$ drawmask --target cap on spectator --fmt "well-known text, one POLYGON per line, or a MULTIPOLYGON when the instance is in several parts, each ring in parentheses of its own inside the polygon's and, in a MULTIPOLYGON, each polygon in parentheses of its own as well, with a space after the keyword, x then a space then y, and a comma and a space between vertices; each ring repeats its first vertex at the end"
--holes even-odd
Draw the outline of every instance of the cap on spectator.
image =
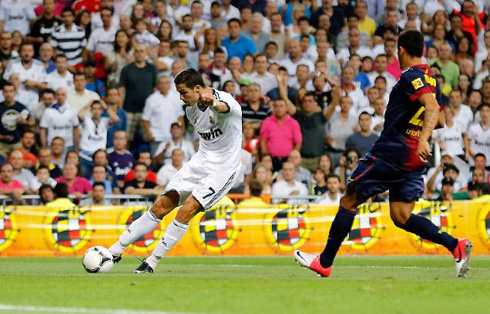
POLYGON ((249 86, 251 83, 252 82, 248 79, 241 79, 239 82, 240 86, 249 86))

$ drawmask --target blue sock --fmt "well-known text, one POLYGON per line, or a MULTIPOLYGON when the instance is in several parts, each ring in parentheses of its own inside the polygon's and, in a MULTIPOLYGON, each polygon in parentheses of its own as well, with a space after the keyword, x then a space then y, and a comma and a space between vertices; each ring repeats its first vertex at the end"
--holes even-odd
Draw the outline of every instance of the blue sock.
POLYGON ((438 244, 442 245, 447 248, 450 252, 454 251, 458 244, 458 240, 447 233, 435 225, 428 219, 421 216, 416 215, 412 214, 407 221, 404 226, 398 226, 407 231, 415 234, 425 239, 438 244))
POLYGON ((350 231, 356 214, 340 206, 338 211, 332 224, 329 232, 328 241, 326 246, 324 250, 320 256, 320 262, 322 266, 326 268, 331 266, 338 251, 343 241, 350 231))

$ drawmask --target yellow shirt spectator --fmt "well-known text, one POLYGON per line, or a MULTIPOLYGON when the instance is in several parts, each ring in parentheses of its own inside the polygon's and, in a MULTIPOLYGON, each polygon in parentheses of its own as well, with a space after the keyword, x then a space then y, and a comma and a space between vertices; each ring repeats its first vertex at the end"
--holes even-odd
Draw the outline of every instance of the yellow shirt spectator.
POLYGON ((376 25, 375 21, 371 18, 366 16, 364 20, 365 21, 359 21, 359 30, 364 32, 370 36, 371 37, 373 36, 376 30, 376 25))
POLYGON ((268 204, 261 198, 259 197, 253 196, 250 198, 245 200, 240 203, 239 204, 239 208, 246 208, 263 209, 267 208, 268 204))

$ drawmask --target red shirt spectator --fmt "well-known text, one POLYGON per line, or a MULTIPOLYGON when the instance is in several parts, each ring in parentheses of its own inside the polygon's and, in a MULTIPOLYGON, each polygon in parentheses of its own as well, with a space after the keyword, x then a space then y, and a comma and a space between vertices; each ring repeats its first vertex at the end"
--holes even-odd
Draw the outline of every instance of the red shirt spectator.
POLYGON ((65 166, 63 170, 63 175, 55 180, 59 183, 61 182, 67 184, 69 191, 69 193, 74 194, 80 199, 82 195, 91 193, 92 187, 90 182, 86 179, 77 175, 77 167, 75 164, 68 162, 65 166))
MULTIPOLYGON (((156 184, 157 182, 157 176, 153 171, 149 170, 148 169, 146 180, 148 181, 156 184)), ((124 182, 126 182, 133 181, 135 178, 135 172, 134 168, 128 172, 124 178, 124 182)))
POLYGON ((261 149, 263 153, 269 153, 272 157, 286 158, 293 149, 301 150, 302 136, 299 123, 288 114, 286 104, 283 100, 277 100, 273 102, 273 108, 274 114, 263 121, 260 131, 261 149))
POLYGON ((24 192, 24 185, 19 181, 13 179, 14 169, 12 165, 8 163, 6 163, 1 166, 0 171, 0 195, 4 195, 11 196, 18 201, 20 201, 24 192))
POLYGON ((471 1, 464 1, 461 8, 461 11, 453 10, 453 14, 461 16, 462 21, 462 25, 461 29, 470 33, 473 37, 474 51, 477 51, 478 47, 477 33, 484 28, 482 21, 485 17, 485 12, 478 14, 477 13, 475 4, 471 1))

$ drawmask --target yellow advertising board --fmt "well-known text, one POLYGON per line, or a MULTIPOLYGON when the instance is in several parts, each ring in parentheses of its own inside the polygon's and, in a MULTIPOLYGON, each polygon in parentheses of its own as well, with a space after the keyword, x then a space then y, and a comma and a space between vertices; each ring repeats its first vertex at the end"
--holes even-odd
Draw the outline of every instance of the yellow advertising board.
MULTIPOLYGON (((242 255, 262 256, 288 254, 299 248, 308 252, 319 252, 323 250, 329 229, 337 210, 337 206, 306 205, 302 206, 272 205, 261 208, 245 208, 227 205, 215 207, 206 213, 201 213, 194 218, 186 235, 171 251, 169 255, 180 256, 223 255, 237 256, 242 255)), ((148 208, 135 206, 109 206, 89 208, 85 207, 70 209, 29 206, 0 208, 0 256, 81 256, 88 247, 96 245, 110 246, 131 222, 143 214, 148 208)), ((349 236, 344 241, 340 254, 383 255, 447 254, 445 248, 426 241, 395 227, 390 218, 388 204, 373 203, 361 206, 349 236)), ((426 202, 417 204, 414 212, 429 219, 444 230, 458 238, 469 237, 474 245, 474 254, 490 254, 490 204, 483 202, 461 202, 450 203, 426 202)), ((125 255, 145 255, 151 252, 164 232, 166 225, 173 220, 175 213, 171 213, 153 232, 139 239, 129 247, 125 255)))

